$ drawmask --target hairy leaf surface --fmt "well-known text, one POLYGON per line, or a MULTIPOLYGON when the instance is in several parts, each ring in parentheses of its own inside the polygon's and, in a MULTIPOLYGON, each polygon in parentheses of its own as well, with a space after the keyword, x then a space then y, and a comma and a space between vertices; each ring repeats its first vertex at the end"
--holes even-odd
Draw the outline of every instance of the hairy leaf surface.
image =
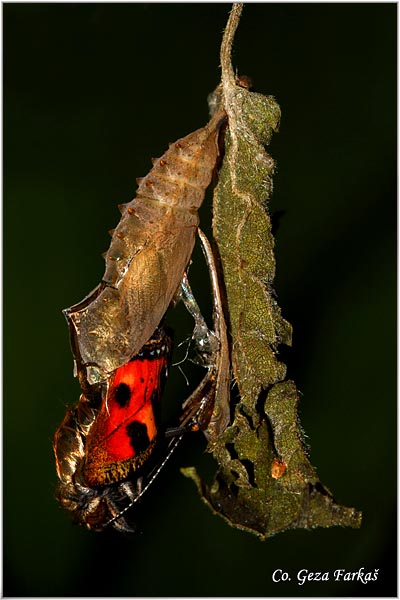
POLYGON ((183 472, 195 480, 203 498, 213 511, 221 515, 233 526, 256 533, 263 539, 287 529, 337 525, 359 527, 362 514, 352 508, 346 508, 337 504, 328 490, 320 483, 307 455, 297 414, 298 398, 295 383, 286 380, 286 367, 277 357, 279 344, 291 344, 291 326, 282 316, 272 287, 275 273, 274 242, 267 206, 271 194, 274 162, 264 149, 279 126, 280 109, 273 97, 260 95, 236 84, 230 60, 230 47, 242 7, 235 3, 225 34, 221 51, 222 83, 209 103, 214 109, 221 103, 228 116, 228 125, 225 136, 225 154, 214 195, 213 212, 213 235, 219 263, 221 286, 225 293, 225 318, 228 325, 233 376, 236 386, 231 395, 233 417, 231 424, 210 448, 219 465, 214 482, 208 489, 192 468, 183 472))

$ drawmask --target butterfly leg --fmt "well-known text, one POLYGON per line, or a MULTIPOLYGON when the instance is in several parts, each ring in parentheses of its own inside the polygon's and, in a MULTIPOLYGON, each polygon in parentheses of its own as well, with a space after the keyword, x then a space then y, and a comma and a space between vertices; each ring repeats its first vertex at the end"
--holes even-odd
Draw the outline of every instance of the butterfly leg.
POLYGON ((199 385, 184 403, 179 427, 167 431, 167 436, 178 435, 183 432, 202 430, 211 443, 226 429, 230 420, 229 395, 230 389, 230 359, 227 335, 217 270, 211 246, 205 234, 199 229, 199 235, 210 275, 213 298, 213 310, 214 332, 209 329, 202 315, 199 307, 191 289, 186 272, 181 283, 182 299, 187 309, 194 318, 195 325, 192 337, 196 344, 202 364, 207 367, 207 372, 199 385))

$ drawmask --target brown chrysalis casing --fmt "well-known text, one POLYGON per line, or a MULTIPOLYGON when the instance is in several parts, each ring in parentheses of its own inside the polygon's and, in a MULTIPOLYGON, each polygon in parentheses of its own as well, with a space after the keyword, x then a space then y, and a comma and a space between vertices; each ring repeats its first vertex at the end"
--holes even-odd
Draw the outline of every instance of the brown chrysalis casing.
POLYGON ((69 324, 72 348, 75 358, 78 375, 82 386, 97 384, 107 379, 110 373, 128 361, 148 340, 162 319, 177 290, 191 256, 199 223, 198 210, 202 203, 218 158, 218 131, 225 118, 224 111, 218 111, 206 126, 173 143, 161 158, 154 160, 153 167, 148 175, 138 181, 139 185, 136 196, 131 202, 119 206, 122 217, 112 236, 111 244, 106 254, 106 271, 100 284, 78 304, 63 310, 69 324))

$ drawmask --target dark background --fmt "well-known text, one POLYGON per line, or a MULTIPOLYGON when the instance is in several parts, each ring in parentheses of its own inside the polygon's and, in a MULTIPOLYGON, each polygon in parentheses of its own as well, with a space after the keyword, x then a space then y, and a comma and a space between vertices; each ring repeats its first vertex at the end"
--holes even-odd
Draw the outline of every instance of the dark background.
MULTIPOLYGON (((294 346, 286 357, 301 394, 300 415, 320 477, 341 503, 363 510, 364 518, 361 530, 289 531, 265 542, 229 526, 203 506, 192 483, 179 474, 179 466, 208 464, 201 435, 188 438, 145 500, 136 535, 125 536, 111 530, 99 535, 73 525, 53 498, 55 479, 51 440, 67 406, 77 402, 80 389, 73 378, 67 328, 60 310, 78 301, 98 283, 103 273, 102 253, 109 245, 108 230, 118 223, 117 204, 133 198, 136 178, 150 170, 150 156, 158 156, 175 140, 207 122, 206 96, 219 82, 219 45, 230 4, 3 4, 4 118, 4 595, 9 596, 396 596, 396 8, 396 4, 247 4, 235 43, 234 63, 241 72, 252 76, 258 91, 275 95, 282 108, 282 126, 269 148, 279 164, 270 212, 283 211, 277 236, 277 293, 284 315, 294 326, 294 346), (357 570, 380 570, 376 584, 296 583, 297 571, 357 570), (272 584, 271 575, 277 567, 291 573, 292 583, 272 584)), ((201 303, 208 302, 207 276, 196 253, 191 275, 201 303)), ((165 402, 181 401, 187 393, 183 376, 173 367, 165 402)), ((191 325, 178 311, 172 318, 181 337, 189 336, 191 325)), ((210 212, 209 200, 202 211, 202 225, 207 228, 210 212)), ((191 378, 190 363, 184 364, 185 373, 191 378)))

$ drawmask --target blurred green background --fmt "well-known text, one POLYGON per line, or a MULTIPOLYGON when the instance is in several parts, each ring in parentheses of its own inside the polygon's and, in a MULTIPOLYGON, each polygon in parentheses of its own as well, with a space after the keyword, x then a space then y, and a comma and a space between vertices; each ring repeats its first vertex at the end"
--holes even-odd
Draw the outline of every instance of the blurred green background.
MULTIPOLYGON (((396 596, 396 4, 247 4, 237 36, 233 61, 241 73, 251 75, 258 91, 275 95, 282 108, 282 124, 269 149, 279 165, 270 212, 283 211, 277 235, 277 294, 284 315, 294 325, 294 346, 284 354, 301 394, 300 415, 320 477, 341 503, 363 510, 364 518, 361 530, 289 531, 265 542, 225 524, 202 504, 192 483, 182 477, 178 467, 194 464, 210 469, 201 435, 187 438, 147 497, 140 512, 137 535, 127 536, 111 531, 96 535, 72 524, 53 498, 55 474, 50 442, 67 406, 77 402, 80 389, 73 378, 67 328, 60 310, 82 299, 101 279, 109 229, 119 221, 118 203, 130 201, 136 188, 135 179, 150 170, 150 157, 161 155, 168 143, 204 125, 207 119, 206 95, 219 83, 219 45, 230 4, 3 4, 4 118, 4 590, 4 596, 396 596), (357 570, 380 570, 377 583, 296 583, 297 571, 357 570), (290 573, 291 583, 273 584, 271 577, 277 567, 290 573)), ((208 303, 207 276, 197 252, 191 276, 201 303, 208 303)), ((181 401, 187 393, 183 376, 172 368, 165 403, 181 401)), ((189 335, 191 325, 179 308, 171 320, 181 338, 189 335)), ((209 199, 202 210, 203 227, 211 217, 209 199)), ((191 378, 190 363, 184 364, 185 373, 191 378)))

